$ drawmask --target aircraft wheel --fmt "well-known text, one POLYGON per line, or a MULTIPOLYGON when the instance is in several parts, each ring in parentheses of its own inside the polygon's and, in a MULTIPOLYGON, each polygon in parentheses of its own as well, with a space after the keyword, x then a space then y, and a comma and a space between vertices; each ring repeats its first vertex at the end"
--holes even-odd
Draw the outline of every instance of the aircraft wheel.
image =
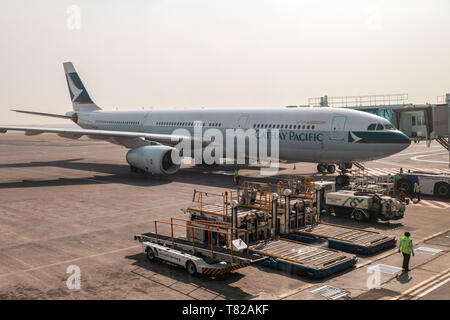
POLYGON ((328 173, 332 174, 334 173, 336 169, 335 165, 328 165, 327 168, 328 173))
POLYGON ((450 189, 448 184, 444 183, 440 183, 436 184, 434 192, 435 196, 443 198, 448 198, 450 195, 450 189))
POLYGON ((355 220, 359 222, 365 221, 366 217, 363 211, 361 210, 356 210, 353 215, 355 220))
POLYGON ((317 171, 321 173, 324 173, 327 169, 326 165, 322 164, 318 164, 317 167, 317 171))
POLYGON ((152 249, 151 248, 147 248, 146 253, 147 259, 150 261, 155 261, 156 259, 156 258, 152 249))
POLYGON ((342 175, 338 175, 340 176, 337 176, 335 180, 337 185, 340 186, 342 186, 344 183, 344 176, 342 175))
POLYGON ((406 194, 411 194, 413 192, 413 188, 412 184, 409 180, 405 179, 402 179, 398 181, 397 185, 398 189, 403 189, 406 194))
POLYGON ((186 264, 186 269, 189 275, 191 275, 191 276, 196 274, 197 272, 195 264, 191 261, 188 261, 186 264))

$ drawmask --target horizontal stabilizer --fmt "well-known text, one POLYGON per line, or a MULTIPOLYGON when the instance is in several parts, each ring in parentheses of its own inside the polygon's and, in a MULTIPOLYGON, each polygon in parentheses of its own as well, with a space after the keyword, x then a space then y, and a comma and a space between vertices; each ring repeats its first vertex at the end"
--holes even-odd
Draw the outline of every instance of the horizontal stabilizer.
POLYGON ((13 109, 10 111, 14 111, 19 113, 23 113, 36 115, 52 117, 68 119, 73 119, 73 116, 61 115, 57 114, 45 113, 31 111, 19 110, 13 109))

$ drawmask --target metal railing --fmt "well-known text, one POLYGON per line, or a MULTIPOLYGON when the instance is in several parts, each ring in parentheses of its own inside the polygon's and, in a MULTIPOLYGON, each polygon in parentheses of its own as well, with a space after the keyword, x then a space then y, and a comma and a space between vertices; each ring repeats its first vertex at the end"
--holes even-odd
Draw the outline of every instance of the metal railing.
POLYGON ((323 105, 334 107, 349 107, 372 106, 397 105, 404 105, 406 100, 408 100, 408 94, 383 94, 379 95, 372 95, 352 96, 318 97, 313 97, 308 99, 308 104, 311 106, 325 106, 323 105))
POLYGON ((203 222, 194 222, 207 226, 221 229, 225 229, 226 231, 215 230, 210 228, 202 227, 198 227, 191 225, 194 221, 178 218, 171 218, 171 222, 155 220, 154 222, 156 243, 158 243, 158 223, 163 224, 170 225, 171 231, 171 235, 172 245, 173 249, 175 246, 174 227, 181 227, 185 228, 190 229, 191 239, 186 239, 192 241, 192 249, 195 253, 195 238, 193 230, 205 231, 209 233, 210 247, 212 256, 214 254, 213 233, 221 234, 225 235, 227 245, 230 249, 231 259, 233 260, 234 256, 233 247, 233 235, 232 230, 246 232, 246 244, 248 247, 248 230, 242 229, 226 226, 203 222), (181 221, 186 222, 186 225, 175 223, 173 221, 181 221))
POLYGON ((229 208, 233 199, 233 191, 227 191, 220 194, 213 193, 211 192, 207 192, 201 191, 194 189, 193 197, 192 201, 197 203, 199 207, 198 209, 194 208, 187 208, 191 210, 218 215, 226 217, 230 217, 232 215, 228 214, 229 208), (219 209, 216 211, 210 211, 211 207, 219 209), (223 214, 219 214, 220 211, 223 214))

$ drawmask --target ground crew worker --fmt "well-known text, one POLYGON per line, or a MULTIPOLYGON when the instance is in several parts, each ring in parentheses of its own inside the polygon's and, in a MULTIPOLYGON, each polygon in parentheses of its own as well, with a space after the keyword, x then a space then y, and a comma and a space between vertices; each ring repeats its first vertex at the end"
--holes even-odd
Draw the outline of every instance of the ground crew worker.
POLYGON ((237 184, 238 186, 239 182, 239 170, 236 168, 234 171, 234 182, 235 186, 237 184))
POLYGON ((405 232, 403 237, 400 240, 398 252, 403 254, 403 266, 402 266, 404 271, 410 271, 409 268, 409 264, 411 253, 414 256, 413 244, 411 239, 410 238, 410 234, 409 232, 405 232))
POLYGON ((399 191, 399 196, 400 200, 403 204, 404 201, 405 203, 406 197, 404 190, 405 189, 400 188, 399 191))
POLYGON ((414 184, 414 194, 417 198, 419 202, 421 200, 420 197, 420 186, 418 181, 417 180, 414 184))
POLYGON ((400 174, 403 174, 403 168, 400 168, 400 174))
POLYGON ((401 175, 398 173, 394 175, 394 188, 396 189, 398 188, 397 184, 400 179, 401 179, 401 175))

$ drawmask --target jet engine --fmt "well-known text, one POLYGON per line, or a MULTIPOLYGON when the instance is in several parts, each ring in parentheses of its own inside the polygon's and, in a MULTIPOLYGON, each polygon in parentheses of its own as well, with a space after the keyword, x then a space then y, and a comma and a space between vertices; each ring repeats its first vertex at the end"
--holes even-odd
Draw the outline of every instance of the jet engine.
POLYGON ((174 152, 177 156, 179 152, 177 149, 168 146, 160 145, 151 145, 147 146, 142 146, 131 150, 127 153, 126 158, 127 161, 130 165, 133 172, 136 168, 145 172, 149 172, 153 174, 175 174, 179 169, 182 161, 177 161, 178 165, 172 161, 172 152, 174 152))

